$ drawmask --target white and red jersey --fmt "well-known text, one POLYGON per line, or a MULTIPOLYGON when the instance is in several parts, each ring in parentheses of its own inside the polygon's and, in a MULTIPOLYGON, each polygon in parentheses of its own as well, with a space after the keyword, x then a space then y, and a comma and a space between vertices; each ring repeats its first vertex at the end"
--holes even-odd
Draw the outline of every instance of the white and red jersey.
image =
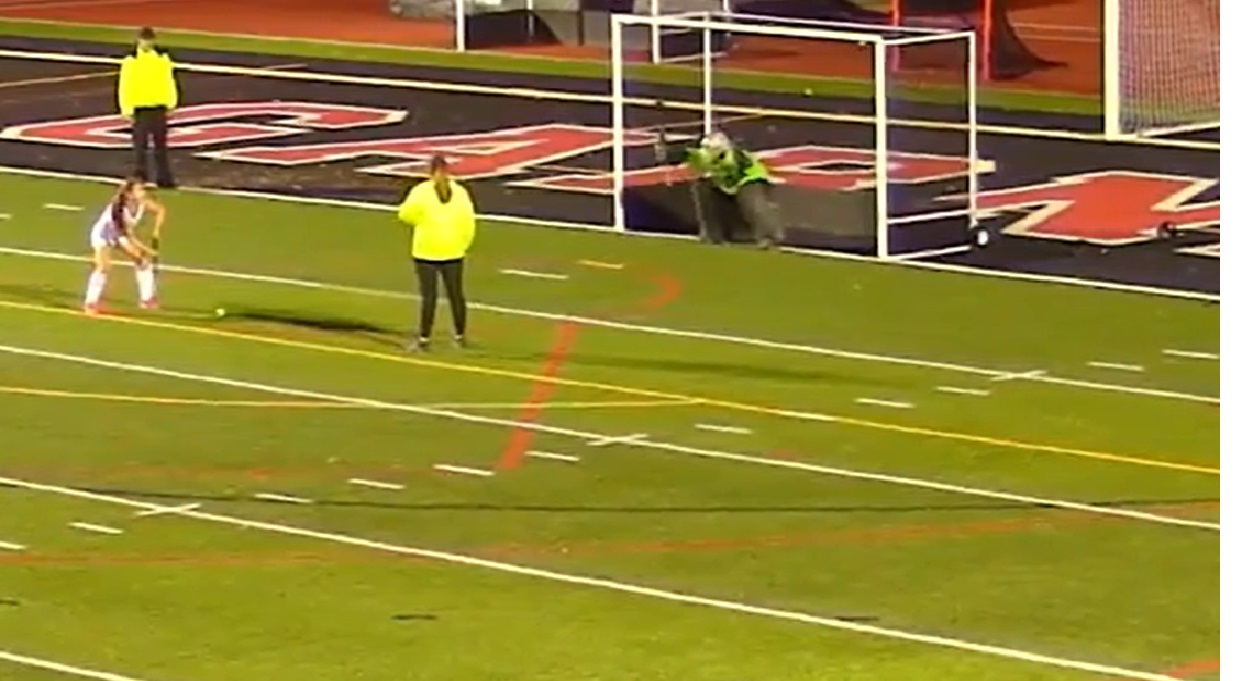
POLYGON ((131 229, 141 220, 145 208, 144 203, 121 198, 108 204, 97 217, 90 230, 90 243, 93 250, 105 247, 118 247, 129 240, 131 229))

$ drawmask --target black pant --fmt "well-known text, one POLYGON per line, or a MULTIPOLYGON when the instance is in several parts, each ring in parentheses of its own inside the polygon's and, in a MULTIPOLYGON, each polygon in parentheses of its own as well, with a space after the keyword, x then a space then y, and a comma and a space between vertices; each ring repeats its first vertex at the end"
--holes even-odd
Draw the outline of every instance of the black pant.
POLYGON ((143 107, 135 109, 133 117, 132 136, 132 143, 134 155, 134 174, 145 182, 151 179, 148 172, 148 150, 153 153, 155 168, 155 182, 161 187, 175 187, 168 156, 168 111, 166 107, 157 107, 143 107))
POLYGON ((419 283, 421 299, 419 336, 423 339, 430 338, 433 328, 437 303, 438 279, 442 279, 450 305, 456 335, 462 338, 465 334, 467 310, 463 284, 464 270, 464 259, 442 260, 414 259, 414 266, 419 283))

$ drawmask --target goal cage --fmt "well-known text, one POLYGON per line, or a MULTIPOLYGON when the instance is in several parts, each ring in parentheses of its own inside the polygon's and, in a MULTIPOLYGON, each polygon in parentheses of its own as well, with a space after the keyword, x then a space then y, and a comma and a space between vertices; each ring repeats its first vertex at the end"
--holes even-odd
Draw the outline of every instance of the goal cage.
POLYGON ((978 155, 976 93, 978 76, 975 32, 864 25, 709 12, 668 15, 614 15, 611 19, 612 168, 609 187, 615 226, 626 231, 700 235, 702 222, 719 227, 731 242, 755 239, 738 203, 695 178, 684 163, 686 149, 719 130, 761 160, 771 171, 777 222, 784 226, 784 246, 893 258, 966 250, 971 246, 978 215, 977 194, 985 162, 978 155), (816 77, 768 72, 765 68, 790 57, 791 64, 826 63, 840 76, 816 77))
POLYGON ((1219 142, 1220 114, 1220 0, 1103 0, 1104 126, 1106 135, 1111 138, 1183 136, 1219 142))

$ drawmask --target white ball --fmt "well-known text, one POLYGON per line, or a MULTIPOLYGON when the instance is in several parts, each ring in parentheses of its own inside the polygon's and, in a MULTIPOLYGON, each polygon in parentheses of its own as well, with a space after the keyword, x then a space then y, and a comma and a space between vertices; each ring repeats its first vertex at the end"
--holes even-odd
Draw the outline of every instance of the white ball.
POLYGON ((217 308, 215 311, 215 316, 218 318, 223 318, 226 314, 226 310, 223 308, 217 308))

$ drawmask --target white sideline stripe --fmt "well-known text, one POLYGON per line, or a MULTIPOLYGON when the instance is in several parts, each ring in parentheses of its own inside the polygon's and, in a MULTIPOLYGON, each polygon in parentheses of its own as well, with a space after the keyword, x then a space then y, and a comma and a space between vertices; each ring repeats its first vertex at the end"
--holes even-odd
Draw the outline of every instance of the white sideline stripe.
POLYGON ((0 220, 8 220, 12 219, 12 215, 7 213, 0 213, 0 220))
POLYGON ((1029 371, 1002 373, 991 377, 992 382, 1000 382, 1018 379, 1029 380, 1036 380, 1045 378, 1046 372, 1042 370, 1033 370, 1029 371))
MULTIPOLYGON (((677 453, 708 459, 754 464, 844 478, 869 481, 1031 505, 1055 508, 1174 526, 1180 526, 1219 532, 1221 524, 1162 515, 1147 512, 963 486, 917 478, 833 467, 786 459, 764 457, 621 436, 633 447, 677 453)), ((228 386, 287 396, 354 404, 365 407, 425 415, 471 423, 496 426, 506 429, 517 427, 544 433, 585 440, 591 443, 614 438, 586 431, 537 423, 515 421, 492 417, 321 392, 184 372, 143 365, 117 362, 76 355, 10 346, 0 344, 0 352, 114 369, 134 373, 166 377, 207 384, 228 386)))
POLYGON ((27 547, 21 544, 4 541, 0 541, 0 549, 8 550, 13 551, 21 551, 26 549, 27 547))
POLYGON ((387 490, 402 490, 406 487, 401 484, 378 481, 362 478, 350 478, 347 483, 354 485, 387 490))
POLYGON ((298 504, 311 504, 312 500, 306 498, 280 494, 274 493, 255 493, 253 498, 261 500, 298 504))
POLYGON ((0 660, 26 666, 78 677, 93 679, 97 681, 142 681, 137 678, 114 673, 98 671, 15 653, 10 651, 0 650, 0 660))
POLYGON ((627 444, 636 445, 644 442, 648 434, 640 433, 631 434, 616 436, 597 436, 587 443, 588 446, 595 447, 604 447, 616 445, 627 444))
POLYGON ((67 525, 73 528, 95 533, 113 535, 118 535, 123 534, 123 530, 108 526, 91 523, 81 522, 72 522, 67 525))
MULTIPOLYGON (((300 71, 273 71, 268 68, 185 62, 176 64, 182 72, 281 79, 286 80, 493 96, 600 104, 609 107, 612 103, 612 94, 595 94, 522 87, 506 87, 480 84, 300 71)), ((1128 144, 1212 151, 1220 149, 1217 143, 1204 141, 1148 138, 1109 140, 1103 134, 1005 125, 979 124, 974 128, 980 134, 1017 136, 1115 144, 1128 144)), ((717 113, 869 125, 875 123, 875 116, 731 105, 714 105, 710 108, 717 113)), ((0 58, 73 63, 120 64, 119 58, 102 56, 0 49, 0 58)), ((702 103, 664 98, 623 97, 630 106, 659 107, 669 110, 699 112, 705 108, 702 103)), ((888 119, 889 126, 930 130, 967 131, 971 129, 967 124, 913 119, 888 119)))
POLYGON ((155 516, 181 513, 187 511, 195 510, 201 507, 201 503, 188 503, 179 505, 163 506, 158 508, 137 512, 134 517, 151 517, 155 516))
MULTIPOLYGON (((6 89, 47 84, 59 84, 81 80, 91 79, 95 79, 107 76, 113 76, 117 74, 116 70, 101 71, 52 77, 33 78, 0 83, 0 89, 6 89)), ((0 5, 0 11, 11 8, 11 6, 0 5)))
POLYGON ((914 404, 909 402, 888 400, 872 398, 858 398, 854 400, 857 403, 875 406, 879 406, 892 408, 907 409, 913 408, 914 404))
POLYGON ((535 278, 557 280, 565 280, 569 278, 568 275, 542 272, 520 269, 502 269, 501 273, 515 276, 519 276, 529 278, 535 278))
MULTIPOLYGON (((259 521, 200 511, 188 511, 182 516, 209 522, 337 543, 426 559, 611 591, 759 616, 987 655, 1141 681, 1180 681, 1169 676, 1089 662, 1049 656, 1028 651, 820 616, 802 612, 752 605, 736 601, 699 596, 608 579, 537 568, 450 552, 375 541, 349 535, 307 529, 278 523, 259 521)), ((0 484, 30 490, 139 508, 150 508, 153 504, 110 495, 0 476, 0 484)), ((122 678, 96 677, 116 681, 135 681, 122 678)))
POLYGON ((946 393, 973 396, 986 396, 990 395, 990 390, 967 388, 951 386, 935 386, 937 391, 946 393))
POLYGON ((74 212, 83 211, 82 207, 73 205, 57 203, 44 203, 43 207, 50 210, 54 210, 70 212, 74 212))
POLYGON ((432 467, 436 470, 444 472, 469 475, 483 477, 488 477, 493 476, 493 472, 486 470, 448 464, 436 464, 432 467))
POLYGON ((579 260, 578 263, 584 266, 601 269, 616 270, 621 270, 625 268, 624 263, 617 263, 601 261, 590 260, 584 259, 586 260, 579 260))
POLYGON ((1131 372, 1140 372, 1144 371, 1144 367, 1140 365, 1099 361, 1091 361, 1086 364, 1091 367, 1131 372))
POLYGON ((1195 351, 1191 351, 1168 349, 1164 349, 1163 354, 1174 357, 1189 359, 1193 359, 1219 361, 1220 357, 1219 353, 1214 353, 1195 351))
POLYGON ((574 463, 580 461, 579 457, 559 453, 540 450, 532 450, 527 453, 527 456, 535 458, 574 463))
MULTIPOLYGON (((1052 376, 1043 371, 1009 372, 968 365, 783 342, 709 332, 683 330, 573 315, 470 302, 469 308, 487 312, 555 321, 655 335, 711 341, 858 361, 893 364, 982 376, 1003 380, 1018 378, 1067 387, 1097 390, 1149 397, 1218 404, 1218 397, 1052 376)), ((308 281, 284 277, 161 264, 161 271, 347 293, 403 300, 416 298, 406 293, 308 281)), ((28 257, 76 262, 89 262, 91 258, 75 254, 0 246, 0 253, 28 257)), ((8 171, 0 165, 0 172, 8 171)), ((263 198, 259 195, 250 198, 263 198)))
POLYGON ((751 429, 744 427, 722 425, 703 423, 698 423, 694 426, 700 430, 731 434, 751 434, 751 429))

